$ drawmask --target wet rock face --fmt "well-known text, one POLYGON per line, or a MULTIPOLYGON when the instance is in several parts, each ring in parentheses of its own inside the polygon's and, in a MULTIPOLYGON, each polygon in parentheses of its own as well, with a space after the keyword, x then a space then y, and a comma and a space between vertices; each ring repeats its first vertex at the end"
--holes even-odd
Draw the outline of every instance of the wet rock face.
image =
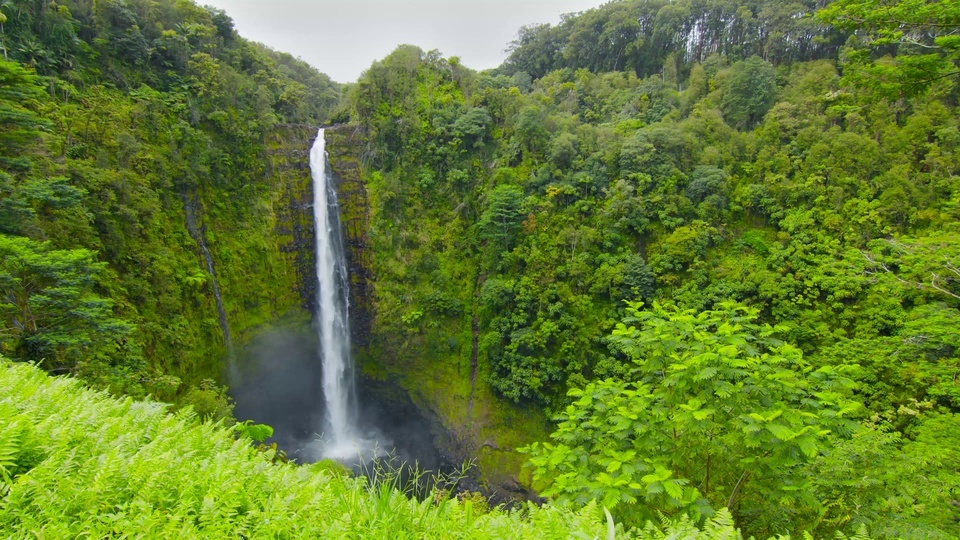
POLYGON ((274 232, 279 239, 281 255, 296 272, 297 293, 301 299, 301 309, 312 314, 315 310, 316 279, 315 270, 316 260, 312 204, 313 200, 312 184, 309 166, 309 151, 316 137, 317 128, 313 126, 295 125, 280 125, 267 135, 268 160, 268 173, 282 200, 275 206, 276 220, 274 232))
POLYGON ((239 420, 251 420, 274 427, 274 437, 267 442, 274 442, 292 458, 305 461, 298 451, 315 439, 323 424, 324 413, 322 395, 321 369, 317 357, 318 344, 316 334, 308 324, 301 327, 282 327, 262 329, 241 351, 239 361, 241 368, 231 384, 231 395, 236 402, 235 415, 239 420))
MULTIPOLYGON (((284 124, 276 127, 267 136, 269 174, 282 200, 276 207, 276 221, 274 232, 280 240, 282 254, 296 271, 301 306, 304 311, 315 314, 316 275, 315 226, 313 219, 313 192, 309 161, 309 152, 316 138, 318 126, 284 124)), ((342 223, 348 247, 348 267, 350 275, 350 312, 353 344, 363 347, 369 341, 370 325, 369 291, 370 262, 367 250, 367 239, 369 206, 358 159, 354 150, 361 145, 361 135, 355 126, 343 125, 326 129, 327 147, 330 170, 336 183, 342 223)))
POLYGON ((441 426, 436 418, 428 416, 414 404, 407 392, 397 384, 387 381, 380 381, 365 377, 360 377, 357 382, 361 408, 361 424, 376 425, 383 438, 393 444, 395 457, 400 462, 409 465, 416 464, 420 470, 437 472, 441 471, 445 472, 458 468, 459 464, 441 451, 437 446, 435 434, 441 426))
MULTIPOLYGON (((427 373, 416 373, 398 380, 389 374, 391 369, 405 369, 404 353, 392 349, 390 336, 378 335, 374 322, 374 269, 368 234, 370 209, 361 168, 361 157, 365 144, 363 133, 354 125, 338 125, 325 128, 329 169, 336 182, 343 230, 347 245, 347 261, 350 278, 350 315, 351 337, 356 359, 365 358, 375 377, 364 377, 358 368, 358 390, 365 423, 378 426, 396 448, 397 456, 407 462, 418 461, 423 469, 450 471, 471 460, 478 465, 462 482, 459 489, 484 492, 497 503, 536 499, 536 495, 517 481, 515 450, 488 441, 491 431, 501 429, 503 425, 484 419, 488 415, 475 411, 466 413, 478 423, 462 424, 462 415, 446 410, 418 388, 418 377, 432 377, 427 373)), ((281 125, 268 135, 268 160, 273 181, 282 201, 277 203, 275 234, 279 237, 281 254, 296 272, 297 291, 304 313, 316 314, 316 287, 312 184, 309 166, 309 153, 319 126, 281 125)), ((298 436, 306 427, 300 421, 290 429, 298 436)), ((310 426, 323 411, 310 410, 310 426)), ((471 409, 468 403, 464 396, 464 408, 471 409)), ((254 409, 265 405, 252 403, 254 409)))
POLYGON ((338 198, 341 211, 341 222, 347 245, 347 262, 350 279, 350 318, 352 343, 356 347, 365 347, 369 344, 372 319, 371 297, 373 292, 370 284, 372 261, 368 250, 369 208, 366 188, 362 178, 358 152, 362 142, 362 134, 356 126, 340 124, 326 129, 326 146, 330 168, 336 182, 338 198))

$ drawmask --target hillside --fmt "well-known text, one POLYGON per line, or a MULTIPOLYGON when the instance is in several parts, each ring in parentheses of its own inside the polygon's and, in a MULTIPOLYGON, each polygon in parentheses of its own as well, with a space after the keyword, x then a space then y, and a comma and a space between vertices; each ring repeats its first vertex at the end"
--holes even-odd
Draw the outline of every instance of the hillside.
MULTIPOLYGON (((951 35, 960 25, 955 7, 903 3, 874 14, 868 2, 839 1, 814 18, 813 5, 796 4, 801 13, 789 21, 763 20, 777 4, 623 1, 567 18, 558 26, 523 31, 508 63, 497 72, 474 73, 453 59, 405 45, 369 69, 349 94, 355 120, 366 129, 374 320, 368 374, 400 381, 474 451, 487 478, 508 485, 512 477, 558 499, 605 501, 618 519, 644 520, 657 512, 697 514, 727 507, 751 535, 812 529, 826 533, 866 523, 879 536, 951 538, 958 520, 957 430, 959 345, 960 163, 957 115, 958 56, 951 35), (686 29, 669 45, 650 70, 611 61, 616 52, 586 48, 616 20, 634 23, 637 10, 655 13, 639 22, 679 17, 678 28, 709 28, 714 6, 719 21, 744 20, 788 41, 800 20, 816 43, 843 43, 812 55, 767 55, 768 41, 725 52, 712 40, 701 49, 686 29)), ((629 42, 651 45, 643 33, 629 42)))
POLYGON ((225 414, 228 408, 218 387, 233 341, 243 345, 253 329, 282 317, 305 318, 294 254, 287 249, 290 179, 278 173, 268 155, 284 151, 287 124, 319 125, 339 102, 339 86, 303 62, 237 36, 226 13, 175 0, 82 1, 9 3, 2 5, 4 58, 0 63, 2 127, 0 135, 0 287, 3 293, 0 351, 14 359, 40 361, 53 373, 71 373, 118 393, 214 405, 204 413, 225 414))

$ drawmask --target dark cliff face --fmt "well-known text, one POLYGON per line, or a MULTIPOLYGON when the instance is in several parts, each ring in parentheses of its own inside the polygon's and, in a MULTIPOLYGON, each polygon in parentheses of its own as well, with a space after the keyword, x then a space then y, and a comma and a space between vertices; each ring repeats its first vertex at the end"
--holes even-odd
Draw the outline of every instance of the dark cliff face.
POLYGON ((355 347, 366 347, 369 343, 372 320, 371 300, 372 294, 370 279, 371 275, 371 261, 368 248, 369 208, 366 188, 362 178, 360 162, 356 152, 362 141, 362 133, 357 126, 347 124, 326 128, 325 135, 329 165, 335 179, 341 215, 341 222, 348 249, 347 262, 350 279, 350 320, 352 341, 355 347))
POLYGON ((317 127, 298 125, 280 125, 267 136, 269 175, 279 200, 275 207, 276 219, 274 233, 278 238, 281 254, 296 273, 296 286, 303 311, 313 313, 315 309, 316 276, 315 269, 316 259, 313 214, 313 194, 309 163, 309 153, 316 137, 317 127))
MULTIPOLYGON (((330 170, 336 183, 343 229, 348 249, 351 336, 357 362, 361 365, 358 383, 364 410, 374 424, 385 422, 398 429, 383 432, 399 446, 406 446, 412 454, 422 453, 421 462, 435 462, 442 467, 457 467, 466 460, 476 464, 466 489, 480 489, 500 503, 534 497, 521 480, 520 465, 525 458, 514 450, 543 430, 539 416, 502 404, 477 374, 476 361, 468 362, 474 368, 463 370, 440 369, 464 363, 458 356, 430 356, 417 346, 398 345, 398 337, 385 333, 376 324, 376 259, 369 236, 371 212, 360 155, 364 146, 364 135, 354 124, 326 127, 325 136, 330 170)), ((316 138, 317 126, 280 125, 268 135, 268 175, 273 198, 274 225, 273 242, 283 260, 275 262, 291 274, 282 286, 297 290, 270 290, 273 295, 295 293, 301 315, 315 314, 315 229, 313 219, 313 193, 308 154, 316 138)), ((253 393, 262 395, 264 380, 254 381, 253 393)), ((268 370, 281 369, 276 358, 266 363, 268 370)), ((298 380, 306 375, 298 368, 298 380)), ((270 332, 268 323, 262 331, 270 332)), ((266 417, 256 421, 271 421, 266 417)))
MULTIPOLYGON (((309 155, 317 134, 317 127, 301 125, 280 125, 268 135, 269 171, 275 191, 281 200, 276 206, 276 223, 274 232, 279 240, 281 253, 296 271, 297 288, 304 312, 315 313, 316 276, 315 229, 313 210, 313 192, 309 155)), ((358 160, 351 150, 359 144, 361 135, 355 126, 343 125, 329 128, 325 131, 329 163, 336 185, 341 211, 341 220, 348 247, 348 267, 350 275, 350 311, 352 340, 354 344, 361 347, 367 344, 370 331, 369 285, 370 263, 367 249, 368 211, 367 197, 358 160)))

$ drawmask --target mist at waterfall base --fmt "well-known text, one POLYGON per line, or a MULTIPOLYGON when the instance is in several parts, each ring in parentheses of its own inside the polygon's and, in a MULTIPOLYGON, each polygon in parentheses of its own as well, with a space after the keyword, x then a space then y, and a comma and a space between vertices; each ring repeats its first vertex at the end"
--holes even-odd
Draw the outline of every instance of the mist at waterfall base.
POLYGON ((278 329, 261 335, 247 351, 244 374, 233 381, 234 397, 237 403, 236 417, 274 426, 274 442, 291 456, 304 462, 327 458, 349 465, 357 465, 385 455, 426 467, 436 453, 432 445, 424 446, 417 434, 422 433, 429 437, 428 425, 417 426, 397 416, 398 407, 377 407, 375 400, 363 400, 369 405, 360 409, 350 348, 349 305, 349 279, 334 176, 327 169, 324 130, 320 128, 310 154, 310 166, 313 179, 316 269, 316 299, 313 333, 278 329), (405 429, 397 434, 404 444, 394 445, 391 436, 376 428, 377 424, 405 429), (393 418, 379 418, 388 410, 393 418))
MULTIPOLYGON (((308 463, 324 459, 321 445, 317 441, 322 434, 326 409, 323 397, 322 370, 317 355, 319 342, 312 326, 274 328, 261 333, 240 352, 238 360, 240 367, 237 380, 231 385, 231 395, 236 402, 235 415, 238 420, 249 420, 274 427, 274 436, 266 442, 273 442, 290 457, 301 463, 308 463)), ((377 452, 398 463, 415 464, 422 470, 440 471, 447 468, 436 449, 428 420, 421 416, 411 401, 397 391, 389 402, 371 392, 372 386, 385 383, 368 383, 361 379, 358 383, 358 431, 367 441, 375 441, 377 452)), ((349 459, 342 461, 349 466, 359 465, 360 459, 349 459)))

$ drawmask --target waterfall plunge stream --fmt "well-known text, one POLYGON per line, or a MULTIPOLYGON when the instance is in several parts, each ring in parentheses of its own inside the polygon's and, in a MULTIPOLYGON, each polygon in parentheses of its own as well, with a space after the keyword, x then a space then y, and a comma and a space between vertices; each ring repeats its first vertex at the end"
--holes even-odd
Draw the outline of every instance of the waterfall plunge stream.
POLYGON ((361 458, 370 451, 358 432, 354 377, 350 349, 350 335, 348 313, 349 282, 344 247, 344 237, 340 226, 339 209, 335 187, 327 170, 324 130, 320 128, 310 154, 310 166, 313 179, 317 285, 316 294, 316 328, 318 333, 322 366, 323 390, 326 407, 325 429, 318 450, 320 457, 342 460, 361 458))

